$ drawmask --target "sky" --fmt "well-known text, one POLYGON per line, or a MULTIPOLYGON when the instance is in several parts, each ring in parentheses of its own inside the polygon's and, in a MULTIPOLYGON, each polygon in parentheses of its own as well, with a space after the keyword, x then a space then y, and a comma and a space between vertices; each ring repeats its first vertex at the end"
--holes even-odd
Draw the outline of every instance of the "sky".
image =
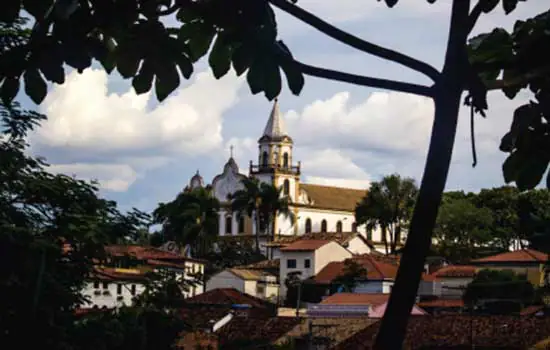
MULTIPOLYGON (((138 208, 147 211, 154 209, 158 203, 172 200, 198 170, 208 184, 221 171, 230 154, 230 145, 234 146, 234 156, 243 173, 247 173, 250 160, 257 161, 257 143, 273 105, 262 94, 252 95, 243 76, 239 78, 232 72, 219 80, 214 79, 204 59, 196 65, 194 75, 162 103, 158 103, 154 93, 136 95, 129 80, 124 80, 115 72, 108 76, 96 63, 81 74, 69 70, 65 85, 51 85, 46 100, 38 107, 20 94, 23 107, 36 109, 48 116, 48 120, 29 137, 30 153, 47 157, 51 171, 100 181, 102 195, 117 201, 122 209, 138 208)), ((301 160, 303 182, 368 189, 370 183, 392 173, 414 178, 420 183, 433 119, 433 102, 426 98, 308 77, 300 96, 293 96, 285 85, 278 101, 288 131, 294 142, 294 160, 301 160)), ((431 64, 440 70, 444 57, 451 1, 439 1, 432 5, 424 2, 402 0, 391 10, 382 2, 371 0, 299 0, 299 5, 343 29, 369 41, 395 49, 431 64)), ((514 109, 530 97, 524 93, 511 102, 500 91, 489 94, 489 110, 486 118, 476 117, 478 165, 473 169, 469 129, 469 111, 462 107, 447 189, 471 191, 503 185, 501 165, 506 155, 498 150, 500 139, 509 128, 514 109)), ((276 11, 279 35, 300 61, 353 73, 423 84, 430 84, 427 78, 402 66, 371 57, 337 42, 283 13, 276 11)), ((518 5, 516 12, 506 16, 500 8, 481 18, 473 34, 489 31, 496 26, 511 29, 515 21, 547 10, 546 0, 532 0, 518 5)))

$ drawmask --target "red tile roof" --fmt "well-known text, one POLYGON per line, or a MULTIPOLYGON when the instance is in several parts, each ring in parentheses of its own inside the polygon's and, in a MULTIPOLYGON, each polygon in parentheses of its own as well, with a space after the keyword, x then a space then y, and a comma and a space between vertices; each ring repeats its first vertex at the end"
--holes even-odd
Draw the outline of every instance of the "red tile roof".
POLYGON ((337 293, 328 297, 321 302, 321 304, 332 305, 370 305, 375 306, 383 304, 388 301, 390 294, 381 294, 359 293, 337 293))
POLYGON ((170 252, 165 251, 155 247, 146 246, 130 245, 110 245, 105 247, 106 252, 113 256, 122 256, 129 255, 141 260, 156 259, 186 259, 183 256, 170 252))
MULTIPOLYGON (((550 318, 507 316, 481 316, 459 315, 447 315, 443 316, 412 316, 409 320, 403 349, 427 349, 470 348, 472 337, 476 347, 490 349, 504 348, 509 349, 525 349, 546 338, 550 332, 550 318)), ((357 333, 339 345, 335 349, 344 350, 371 349, 380 325, 379 322, 357 333)))
POLYGON ((274 305, 266 301, 241 292, 233 288, 220 288, 208 291, 190 298, 185 299, 185 302, 189 304, 226 305, 243 304, 258 308, 272 308, 274 305))
POLYGON ((284 247, 279 250, 284 251, 314 251, 329 243, 331 243, 331 241, 327 240, 299 240, 284 247))
POLYGON ((470 277, 474 277, 479 267, 466 265, 451 265, 440 268, 431 275, 436 279, 441 278, 451 278, 470 277))
MULTIPOLYGON (((358 255, 350 259, 356 262, 367 270, 367 278, 371 280, 375 280, 394 279, 396 275, 398 267, 395 265, 379 261, 377 257, 365 254, 366 255, 358 255)), ((339 276, 343 274, 345 270, 345 262, 331 262, 324 267, 314 278, 314 281, 318 283, 328 284, 330 283, 339 276)))
POLYGON ((464 307, 464 303, 462 299, 436 299, 434 300, 422 301, 418 303, 419 307, 424 308, 459 308, 464 307))
POLYGON ((144 272, 140 271, 135 273, 122 271, 118 269, 109 267, 95 267, 91 275, 93 279, 97 279, 105 281, 129 281, 142 282, 146 280, 146 276, 144 272))
POLYGON ((269 246, 277 247, 278 246, 285 246, 300 240, 321 240, 334 241, 339 244, 343 245, 347 243, 354 238, 360 235, 356 232, 313 232, 311 233, 307 233, 303 235, 295 235, 281 236, 277 237, 274 241, 267 244, 269 246))
POLYGON ((507 252, 483 258, 474 260, 471 262, 476 263, 523 263, 528 262, 539 263, 543 263, 548 261, 548 254, 543 253, 532 249, 524 249, 522 250, 507 252))

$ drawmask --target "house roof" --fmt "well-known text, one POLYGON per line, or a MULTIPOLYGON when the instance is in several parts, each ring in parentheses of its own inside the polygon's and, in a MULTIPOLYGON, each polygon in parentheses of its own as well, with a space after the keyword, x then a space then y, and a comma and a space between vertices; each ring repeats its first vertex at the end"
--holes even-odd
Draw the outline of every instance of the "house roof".
POLYGON ((329 243, 333 241, 325 240, 303 239, 287 245, 279 250, 288 252, 293 251, 297 252, 300 251, 314 251, 329 243))
MULTIPOLYGON (((487 348, 525 349, 547 337, 550 332, 550 318, 506 316, 476 316, 453 314, 455 315, 427 316, 411 316, 408 323, 403 349, 411 349, 464 347, 472 345, 471 341, 472 336, 476 347, 487 348)), ((335 349, 347 350, 362 349, 371 349, 380 325, 379 322, 358 332, 347 340, 338 345, 335 349)))
POLYGON ((366 194, 367 190, 360 190, 356 189, 326 186, 311 184, 300 184, 300 188, 304 190, 312 201, 308 206, 323 209, 347 211, 348 212, 354 212, 357 204, 359 203, 366 194))
POLYGON ((91 274, 92 279, 104 281, 127 281, 142 282, 146 280, 146 276, 144 272, 136 270, 136 271, 123 270, 115 268, 109 267, 94 267, 94 268, 91 274))
POLYGON ((252 345, 257 349, 267 346, 278 339, 291 330, 303 320, 293 317, 272 317, 268 318, 250 317, 234 317, 229 323, 220 328, 218 332, 220 344, 224 349, 236 349, 240 350, 244 348, 248 348, 252 345))
POLYGON ((218 288, 200 294, 190 298, 185 299, 185 303, 190 304, 220 305, 234 305, 236 304, 249 305, 256 308, 270 308, 274 305, 266 301, 241 292, 233 288, 218 288))
POLYGON ((460 308, 464 307, 464 301, 461 299, 435 299, 433 300, 422 301, 417 304, 422 308, 460 308))
POLYGON ((302 235, 297 235, 281 236, 277 237, 274 241, 267 244, 267 246, 277 247, 278 246, 285 246, 300 240, 323 240, 334 241, 338 244, 343 245, 347 243, 354 238, 361 235, 355 232, 316 232, 314 233, 309 233, 302 235))
POLYGON ((532 249, 524 249, 522 250, 507 252, 471 261, 476 264, 483 263, 543 263, 548 261, 548 254, 543 253, 532 249))
POLYGON ((329 305, 370 305, 375 306, 383 304, 387 302, 389 298, 389 294, 381 294, 359 293, 336 293, 324 299, 320 304, 329 305))
MULTIPOLYGON (((367 270, 367 278, 371 280, 375 280, 394 279, 397 273, 398 266, 379 261, 374 257, 368 254, 363 255, 357 255, 350 259, 359 264, 367 270)), ((317 283, 329 284, 335 279, 344 273, 345 269, 345 261, 340 262, 331 262, 322 269, 319 272, 313 279, 317 283)))
POLYGON ((109 245, 105 246, 105 250, 108 254, 112 256, 122 257, 128 255, 140 260, 163 260, 192 261, 200 263, 205 263, 202 260, 189 258, 175 253, 163 250, 162 249, 150 246, 132 245, 109 245))
POLYGON ((178 313, 184 322, 194 329, 209 329, 218 321, 229 314, 232 310, 230 305, 200 305, 183 305, 183 307, 178 308, 178 313))
POLYGON ((455 278, 474 277, 479 267, 468 265, 449 265, 441 268, 431 274, 435 279, 442 278, 455 278))
POLYGON ((259 280, 266 276, 274 276, 273 274, 267 273, 261 270, 246 269, 238 268, 231 268, 227 270, 236 276, 244 280, 248 280, 255 281, 259 280))
POLYGON ((263 270, 278 270, 280 267, 280 259, 266 259, 268 260, 263 260, 258 262, 247 265, 235 267, 241 269, 249 269, 256 270, 254 269, 263 270))

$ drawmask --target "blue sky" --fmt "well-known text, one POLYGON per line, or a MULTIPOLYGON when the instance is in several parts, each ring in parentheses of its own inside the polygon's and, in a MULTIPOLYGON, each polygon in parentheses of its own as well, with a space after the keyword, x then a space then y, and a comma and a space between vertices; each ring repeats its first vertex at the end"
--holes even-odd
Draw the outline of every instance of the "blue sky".
MULTIPOLYGON (((130 84, 115 73, 108 76, 96 65, 82 74, 70 71, 66 84, 51 87, 47 98, 38 108, 21 95, 22 104, 28 108, 37 108, 50 118, 30 139, 32 153, 45 156, 51 164, 51 171, 73 174, 86 179, 98 179, 102 185, 102 194, 118 201, 123 210, 133 207, 151 211, 158 202, 171 200, 188 182, 198 168, 207 182, 220 172, 229 155, 229 145, 235 145, 235 157, 243 172, 248 168, 248 162, 257 158, 257 142, 272 106, 263 95, 251 95, 245 81, 231 73, 216 82, 205 62, 199 62, 190 81, 185 81, 163 104, 158 104, 154 95, 135 96, 130 84)), ((422 98, 307 77, 301 96, 294 96, 284 89, 279 99, 288 130, 295 142, 294 160, 302 160, 303 181, 355 187, 366 187, 386 174, 396 172, 420 180, 433 116, 432 101, 422 98)), ((440 1, 433 5, 424 2, 402 1, 393 9, 386 8, 383 2, 347 0, 301 0, 298 4, 344 29, 370 41, 399 50, 440 68, 443 59, 449 20, 449 1, 440 1)), ((447 188, 471 190, 502 185, 501 165, 505 155, 497 150, 500 139, 510 125, 513 109, 530 96, 524 94, 512 102, 498 92, 489 94, 490 108, 487 119, 477 119, 478 166, 472 169, 467 111, 463 108, 447 188)), ((277 12, 280 38, 285 41, 297 58, 304 62, 361 74, 427 84, 427 79, 401 66, 376 59, 342 45, 282 13, 277 12)), ((547 10, 543 0, 520 3, 516 12, 506 17, 500 7, 492 14, 483 16, 474 32, 484 32, 498 26, 510 28, 516 20, 547 10)))

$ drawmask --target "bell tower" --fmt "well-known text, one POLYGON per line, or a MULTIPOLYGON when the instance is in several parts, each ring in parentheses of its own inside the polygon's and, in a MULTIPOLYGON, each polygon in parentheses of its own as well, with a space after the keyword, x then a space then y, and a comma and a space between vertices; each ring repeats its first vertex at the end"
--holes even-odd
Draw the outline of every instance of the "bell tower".
POLYGON ((259 138, 258 143, 259 151, 257 165, 250 161, 250 176, 256 178, 262 182, 269 182, 278 187, 282 187, 284 195, 288 196, 291 202, 296 202, 297 200, 300 171, 300 162, 293 166, 293 140, 287 133, 279 108, 278 99, 275 99, 273 107, 261 137, 259 138))

